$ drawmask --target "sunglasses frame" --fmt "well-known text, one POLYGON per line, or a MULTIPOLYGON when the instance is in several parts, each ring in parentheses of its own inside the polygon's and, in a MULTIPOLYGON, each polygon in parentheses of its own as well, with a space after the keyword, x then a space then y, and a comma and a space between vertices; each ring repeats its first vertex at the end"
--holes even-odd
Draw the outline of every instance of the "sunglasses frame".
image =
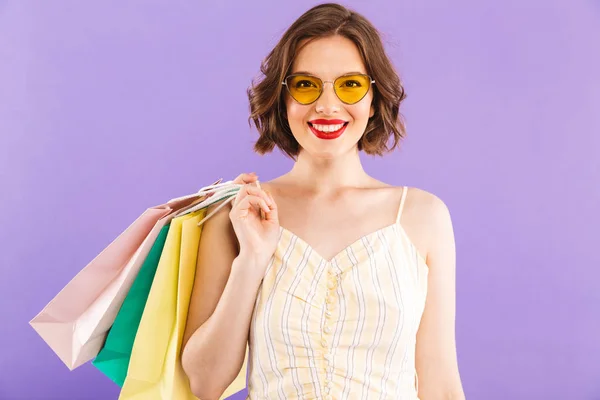
POLYGON ((356 104, 366 97, 375 82, 370 75, 366 74, 348 74, 342 75, 336 78, 332 81, 324 81, 320 78, 316 76, 308 74, 290 74, 282 81, 282 85, 286 87, 288 94, 298 103, 302 105, 308 105, 312 104, 318 100, 322 95, 324 91, 325 83, 332 83, 333 88, 334 92, 339 100, 348 105, 352 105, 356 104), (335 81, 341 78, 350 76, 360 76, 368 78, 369 86, 367 90, 364 95, 360 99, 355 102, 351 103, 346 102, 340 98, 335 88, 335 81), (321 83, 321 88, 319 94, 315 100, 309 103, 303 103, 299 101, 293 96, 287 83, 289 79, 296 76, 300 76, 309 77, 319 80, 321 83))

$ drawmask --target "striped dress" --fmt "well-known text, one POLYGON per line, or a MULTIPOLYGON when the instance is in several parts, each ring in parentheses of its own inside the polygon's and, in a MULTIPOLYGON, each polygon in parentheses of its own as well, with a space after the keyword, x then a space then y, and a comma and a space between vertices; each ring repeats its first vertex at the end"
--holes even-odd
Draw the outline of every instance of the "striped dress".
POLYGON ((404 187, 395 223, 363 236, 345 248, 330 260, 325 260, 300 238, 285 228, 280 228, 279 244, 271 260, 258 293, 252 318, 249 337, 248 399, 378 399, 417 400, 418 382, 415 366, 416 335, 425 304, 428 267, 399 223, 407 191, 404 187))

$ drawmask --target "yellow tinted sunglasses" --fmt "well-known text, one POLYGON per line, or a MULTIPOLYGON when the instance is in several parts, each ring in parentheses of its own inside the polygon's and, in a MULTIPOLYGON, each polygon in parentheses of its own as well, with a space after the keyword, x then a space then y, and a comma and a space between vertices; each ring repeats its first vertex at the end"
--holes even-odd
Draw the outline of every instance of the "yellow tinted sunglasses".
POLYGON ((292 74, 286 78, 282 83, 287 89, 292 98, 302 105, 306 105, 314 103, 323 93, 324 83, 329 82, 333 84, 334 91, 339 99, 344 103, 349 105, 357 103, 366 96, 371 86, 375 82, 369 75, 363 74, 351 74, 340 76, 334 81, 324 81, 317 77, 304 74, 292 74))

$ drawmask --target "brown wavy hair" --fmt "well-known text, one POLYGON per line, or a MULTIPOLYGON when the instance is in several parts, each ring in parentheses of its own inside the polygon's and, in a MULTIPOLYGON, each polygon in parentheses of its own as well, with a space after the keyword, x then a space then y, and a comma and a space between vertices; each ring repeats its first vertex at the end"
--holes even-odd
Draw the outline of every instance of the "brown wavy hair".
POLYGON ((260 70, 263 77, 259 82, 253 82, 247 91, 250 107, 249 125, 255 124, 260 136, 254 146, 254 151, 262 155, 272 151, 276 145, 291 158, 295 160, 301 147, 292 134, 287 118, 285 103, 285 92, 281 83, 290 73, 294 58, 300 49, 300 42, 306 40, 302 47, 316 39, 340 35, 352 41, 358 48, 369 75, 377 82, 372 86, 374 114, 369 120, 364 133, 358 143, 358 149, 372 155, 382 155, 393 150, 406 135, 405 125, 399 110, 400 103, 407 97, 399 77, 385 52, 381 38, 376 28, 362 15, 338 4, 327 3, 313 7, 302 15, 289 27, 277 44, 263 61, 260 70), (392 145, 387 144, 392 138, 392 145))

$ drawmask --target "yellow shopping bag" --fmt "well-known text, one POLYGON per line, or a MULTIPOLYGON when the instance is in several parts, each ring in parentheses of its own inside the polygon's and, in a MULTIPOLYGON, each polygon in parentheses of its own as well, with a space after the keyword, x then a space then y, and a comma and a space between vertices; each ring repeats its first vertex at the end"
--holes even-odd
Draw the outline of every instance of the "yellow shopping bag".
MULTIPOLYGON (((181 366, 181 348, 194 279, 202 226, 197 225, 205 216, 207 209, 203 209, 174 219, 170 228, 134 343, 127 376, 119 400, 154 399, 197 400, 191 392, 189 382, 181 366)), ((238 376, 221 397, 225 398, 246 387, 247 352, 244 364, 238 376)))

